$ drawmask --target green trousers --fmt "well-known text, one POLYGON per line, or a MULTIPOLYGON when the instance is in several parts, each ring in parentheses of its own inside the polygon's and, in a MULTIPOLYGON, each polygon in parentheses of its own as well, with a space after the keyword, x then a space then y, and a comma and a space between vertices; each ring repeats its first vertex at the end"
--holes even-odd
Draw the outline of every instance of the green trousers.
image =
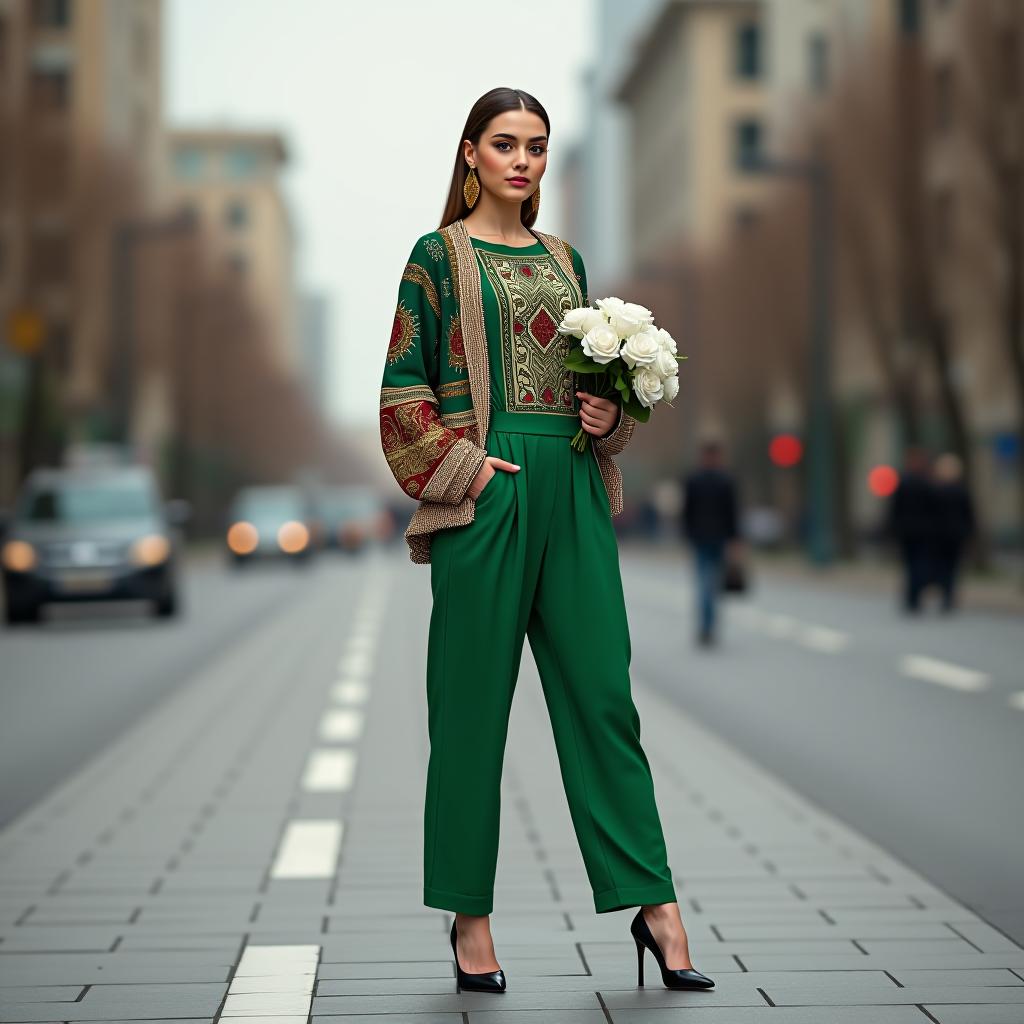
POLYGON ((494 411, 486 443, 487 452, 521 466, 517 473, 498 468, 478 499, 473 523, 436 532, 431 539, 432 604, 427 659, 429 759, 424 810, 424 905, 475 915, 491 914, 499 837, 500 785, 509 718, 526 635, 538 668, 569 808, 598 913, 676 900, 649 764, 640 742, 640 721, 631 693, 629 670, 631 648, 614 531, 607 496, 593 450, 577 454, 567 440, 579 426, 579 418, 494 411))

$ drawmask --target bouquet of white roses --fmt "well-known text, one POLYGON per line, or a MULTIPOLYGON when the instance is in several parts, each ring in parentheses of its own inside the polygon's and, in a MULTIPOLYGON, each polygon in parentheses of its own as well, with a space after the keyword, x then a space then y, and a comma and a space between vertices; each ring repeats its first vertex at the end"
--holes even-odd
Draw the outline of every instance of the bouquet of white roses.
MULTIPOLYGON (((581 340, 579 345, 573 344, 563 364, 577 373, 595 375, 592 392, 599 397, 619 396, 622 409, 641 422, 646 422, 654 405, 663 399, 669 406, 678 393, 678 361, 688 357, 677 354, 677 344, 668 331, 654 325, 654 314, 644 306, 613 297, 596 300, 596 309, 589 306, 573 308, 566 312, 557 330, 581 340)), ((585 451, 589 435, 581 427, 570 443, 578 451, 585 451)))

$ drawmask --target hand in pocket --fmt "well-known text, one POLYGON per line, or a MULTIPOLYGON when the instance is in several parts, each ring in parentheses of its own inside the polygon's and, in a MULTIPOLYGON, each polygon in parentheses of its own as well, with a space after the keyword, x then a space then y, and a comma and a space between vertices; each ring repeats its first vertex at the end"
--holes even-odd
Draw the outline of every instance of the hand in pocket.
POLYGON ((520 471, 520 466, 495 456, 486 456, 485 460, 478 473, 470 485, 467 494, 474 499, 478 498, 490 480, 499 469, 508 472, 516 472, 520 471))

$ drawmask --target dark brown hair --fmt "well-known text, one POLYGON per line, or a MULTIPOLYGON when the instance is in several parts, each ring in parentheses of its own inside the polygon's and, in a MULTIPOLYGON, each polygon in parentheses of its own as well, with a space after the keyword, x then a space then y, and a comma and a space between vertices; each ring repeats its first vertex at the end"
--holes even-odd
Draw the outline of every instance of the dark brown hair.
MULTIPOLYGON (((495 116, 510 110, 524 109, 538 115, 544 122, 546 130, 550 137, 550 122, 545 109, 535 97, 519 89, 503 87, 497 87, 482 95, 474 104, 469 113, 460 139, 448 195, 438 230, 467 215, 471 211, 464 200, 463 187, 468 175, 469 167, 463 155, 463 141, 467 139, 477 146, 484 130, 495 116)), ((532 195, 523 200, 521 207, 521 222, 529 228, 537 218, 532 209, 532 195)))

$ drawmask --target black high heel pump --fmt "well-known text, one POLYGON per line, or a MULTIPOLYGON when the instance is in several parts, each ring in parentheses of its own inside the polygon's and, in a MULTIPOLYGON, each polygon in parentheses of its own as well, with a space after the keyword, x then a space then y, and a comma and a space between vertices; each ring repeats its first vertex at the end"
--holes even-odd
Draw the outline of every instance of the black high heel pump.
POLYGON ((489 992, 506 992, 506 980, 502 968, 492 972, 468 973, 463 970, 459 963, 456 944, 456 922, 454 918, 453 921, 450 936, 457 972, 457 982, 459 990, 489 992))
POLYGON ((645 947, 651 950, 658 963, 664 985, 671 989, 708 989, 714 986, 714 981, 695 969, 670 969, 666 967, 664 957, 656 940, 652 934, 640 907, 630 926, 630 930, 636 943, 638 960, 638 986, 643 987, 643 962, 645 947))

